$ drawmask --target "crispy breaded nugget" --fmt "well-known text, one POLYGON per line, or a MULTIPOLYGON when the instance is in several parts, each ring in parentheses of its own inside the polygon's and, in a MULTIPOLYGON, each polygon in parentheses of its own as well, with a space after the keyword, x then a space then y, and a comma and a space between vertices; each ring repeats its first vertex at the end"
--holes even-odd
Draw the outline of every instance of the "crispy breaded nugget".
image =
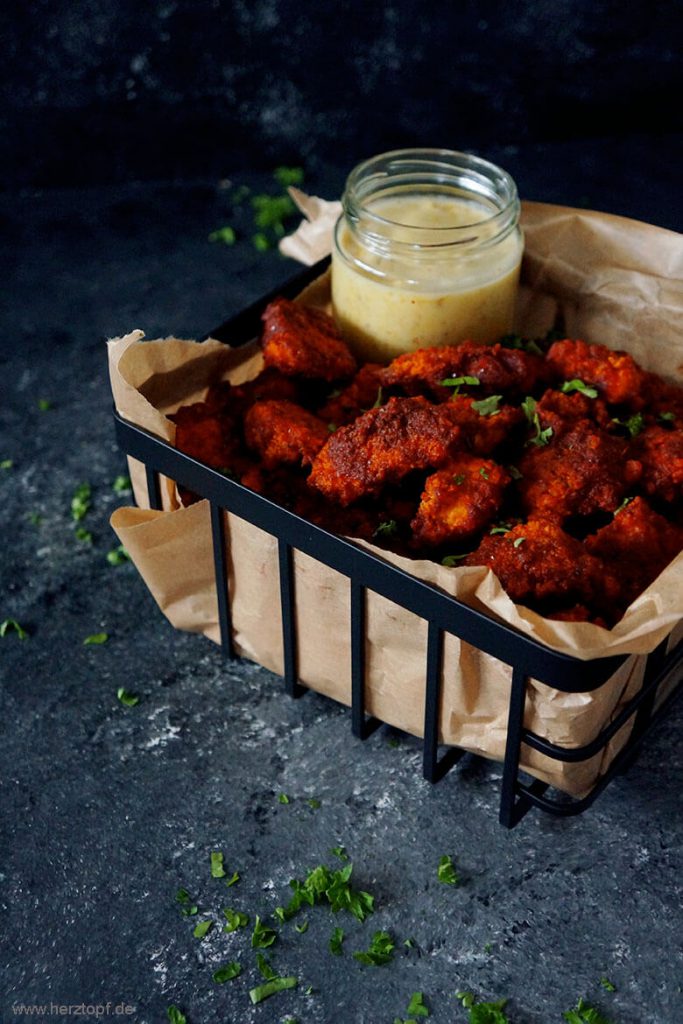
POLYGON ((501 504, 505 488, 510 481, 508 473, 493 461, 463 454, 456 457, 442 469, 427 477, 417 513, 411 524, 415 543, 430 546, 469 540, 492 522, 501 504))
POLYGON ((207 402, 200 402, 181 407, 170 418, 176 423, 176 448, 213 467, 222 469, 231 468, 239 451, 240 443, 239 433, 236 428, 236 418, 231 412, 224 409, 219 413, 207 402))
POLYGON ((556 523, 562 523, 571 515, 589 515, 598 511, 615 511, 632 484, 640 477, 641 464, 628 457, 629 445, 625 439, 607 434, 589 421, 580 420, 569 431, 559 438, 553 438, 548 445, 529 448, 517 465, 523 476, 518 485, 523 505, 528 514, 536 518, 543 516, 556 523))
POLYGON ((490 404, 495 395, 481 401, 468 395, 454 395, 446 407, 454 422, 461 427, 468 446, 476 455, 489 455, 502 443, 510 438, 511 432, 515 426, 524 420, 524 415, 520 407, 495 403, 498 407, 496 411, 486 411, 494 407, 490 404))
POLYGON ((275 367, 288 376, 294 375, 331 381, 350 377, 356 370, 356 361, 331 318, 323 312, 280 297, 269 304, 263 314, 264 326, 262 336, 263 353, 266 366, 275 367))
POLYGON ((646 373, 645 395, 648 410, 654 417, 663 422, 672 423, 678 427, 683 429, 683 386, 677 385, 653 373, 646 373))
POLYGON ((358 371, 349 385, 328 399, 326 403, 317 411, 317 415, 326 422, 341 426, 351 422, 362 413, 373 407, 379 397, 381 405, 381 375, 384 369, 380 364, 366 363, 358 371))
POLYGON ((515 527, 503 535, 485 535, 477 550, 467 556, 461 564, 472 566, 485 565, 491 568, 512 600, 525 604, 546 601, 567 606, 582 603, 591 606, 607 597, 612 601, 618 590, 618 585, 601 560, 588 553, 582 543, 569 535, 554 523, 533 519, 515 527))
POLYGON ((645 428, 634 440, 632 446, 633 456, 641 462, 643 469, 641 485, 649 495, 655 496, 669 502, 673 502, 683 498, 683 429, 670 429, 654 425, 645 428))
POLYGON ((326 424, 311 413, 289 400, 273 400, 256 401, 248 411, 244 419, 244 432, 247 445, 259 453, 266 469, 271 469, 283 463, 300 463, 308 466, 330 435, 326 424))
POLYGON ((636 497, 615 515, 610 523, 585 540, 585 547, 592 554, 601 558, 608 564, 614 566, 618 576, 620 588, 617 607, 622 611, 643 591, 676 556, 683 548, 683 531, 653 510, 644 498, 636 497))
POLYGON ((309 483, 329 498, 345 506, 365 495, 377 495, 386 484, 397 482, 413 470, 440 466, 456 452, 461 443, 461 432, 449 414, 447 405, 434 406, 422 397, 410 398, 392 398, 385 406, 369 410, 350 424, 333 433, 314 461, 309 483))
POLYGON ((592 398, 577 391, 567 394, 558 390, 547 389, 537 403, 536 408, 542 429, 552 428, 552 435, 556 440, 574 427, 578 421, 584 419, 591 420, 603 428, 609 428, 612 418, 604 401, 598 397, 592 398))
POLYGON ((623 405, 634 412, 644 407, 647 375, 626 352, 612 350, 600 344, 588 344, 581 340, 566 339, 555 342, 548 352, 547 361, 559 380, 580 379, 585 384, 595 386, 607 403, 623 405))
POLYGON ((475 377, 479 382, 479 386, 466 387, 468 393, 483 398, 494 393, 509 396, 522 396, 531 392, 539 381, 544 379, 545 369, 543 360, 535 354, 498 345, 480 345, 468 341, 459 345, 424 349, 398 356, 386 368, 382 376, 383 383, 388 387, 400 387, 408 394, 418 394, 427 391, 444 401, 453 393, 452 387, 442 386, 441 381, 448 378, 475 377))

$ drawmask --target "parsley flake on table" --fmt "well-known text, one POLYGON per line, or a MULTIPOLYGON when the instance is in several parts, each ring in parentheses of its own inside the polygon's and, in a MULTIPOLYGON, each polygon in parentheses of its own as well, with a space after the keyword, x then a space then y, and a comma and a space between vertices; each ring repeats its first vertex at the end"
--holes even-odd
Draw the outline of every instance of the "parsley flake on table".
POLYGON ((449 855, 445 855, 440 858, 437 870, 437 874, 438 880, 445 884, 452 885, 459 885, 460 879, 451 858, 449 855))
POLYGON ((212 976, 214 982, 221 984, 238 977, 241 973, 242 969, 238 961, 233 961, 217 969, 212 976))
POLYGON ((52 401, 47 398, 39 398, 37 403, 39 411, 43 412, 48 411, 52 408, 52 401))
POLYGON ((469 1010, 469 1024, 510 1024, 509 1020, 503 1011, 507 1002, 506 998, 493 1002, 479 1002, 472 992, 459 992, 455 994, 465 1009, 469 1010))
POLYGON ((277 938, 277 933, 263 923, 258 915, 256 915, 254 927, 251 939, 251 944, 252 948, 266 948, 274 944, 277 938))
POLYGON ((198 923, 193 930, 193 935, 195 938, 202 939, 206 936, 213 926, 213 921, 209 919, 198 923))
POLYGON ((590 398, 596 398, 598 395, 598 391, 595 387, 587 385, 580 379, 576 378, 562 382, 560 390, 567 395, 573 392, 578 392, 590 398))
POLYGON ((428 1017, 430 1012, 424 1001, 424 997, 422 991, 418 991, 413 993, 408 1007, 407 1012, 410 1017, 428 1017))
POLYGON ((329 939, 329 949, 332 954, 338 956, 342 956, 342 945, 344 937, 344 931, 339 927, 335 927, 329 939))
POLYGON ((374 897, 369 893, 353 889, 350 883, 353 865, 349 863, 343 868, 333 871, 322 864, 310 871, 305 880, 292 879, 289 884, 294 893, 288 905, 283 910, 286 919, 291 918, 304 905, 312 906, 327 900, 333 912, 346 910, 362 922, 374 911, 374 897))
POLYGON ((282 804, 288 804, 291 802, 289 796, 285 793, 280 793, 278 796, 278 801, 282 804))
POLYGON ((233 932, 248 925, 249 921, 249 917, 246 913, 225 907, 222 912, 228 922, 223 929, 226 932, 233 932))
POLYGON ((250 990, 249 995, 252 1002, 255 1005, 275 994, 282 991, 296 987, 298 983, 298 978, 291 976, 289 977, 277 977, 272 980, 265 983, 250 990))
POLYGON ((115 478, 112 484, 112 490, 116 493, 128 493, 132 491, 132 486, 129 476, 121 474, 115 478))
POLYGON ((237 237, 236 233, 233 227, 227 225, 210 233, 208 237, 209 242, 219 242, 230 246, 235 244, 237 237))
POLYGON ((354 959, 363 964, 369 966, 379 966, 384 965, 390 962, 393 956, 395 945, 389 933, 385 931, 376 931, 373 935, 369 948, 365 951, 357 951, 353 953, 354 959))
POLYGON ((8 470, 12 468, 14 464, 13 460, 9 458, 6 458, 0 461, 0 470, 8 470))
POLYGON ((187 1024, 185 1015, 174 1005, 167 1007, 167 1016, 170 1024, 187 1024))
POLYGON ((315 810, 319 809, 321 806, 321 802, 314 798, 310 798, 306 800, 308 806, 315 810))
POLYGON ((471 402, 471 408, 479 413, 480 416, 493 416, 500 413, 500 403, 502 399, 503 395, 493 395, 478 401, 471 402))
POLYGON ((129 691, 122 687, 117 689, 117 697, 121 704, 127 707, 132 707, 138 704, 140 700, 139 696, 129 691))
POLYGON ((239 873, 235 870, 230 878, 226 878, 225 881, 226 886, 230 887, 239 881, 240 877, 239 873))
POLYGON ((91 545, 93 544, 93 537, 92 533, 83 527, 80 526, 75 529, 74 534, 75 537, 79 542, 91 545))
POLYGON ((305 933, 308 929, 309 923, 306 919, 300 924, 294 924, 295 931, 301 934, 305 933))
POLYGON ((280 166, 274 170, 273 175, 274 179, 284 188, 295 186, 302 184, 304 180, 304 171, 302 167, 280 166))
POLYGON ((257 954, 257 966, 262 976, 268 981, 273 980, 278 977, 276 973, 266 958, 263 954, 257 954))
POLYGON ((113 566, 118 566, 130 561, 130 556, 129 554, 123 545, 118 545, 117 547, 109 551, 106 556, 106 559, 109 564, 113 566))
POLYGON ((567 1024, 612 1024, 599 1010, 587 1003, 581 998, 579 998, 576 1007, 564 1013, 563 1017, 567 1024))
POLYGON ((349 856, 344 846, 343 845, 339 845, 331 848, 330 853, 345 862, 348 862, 349 856))
POLYGON ((85 516, 91 507, 91 503, 92 489, 90 484, 86 482, 77 487, 72 497, 70 504, 72 519, 77 522, 81 521, 85 516))
POLYGON ((101 633, 92 634, 85 637, 83 641, 83 645, 90 646, 97 646, 105 644, 108 641, 109 637, 108 633, 104 632, 99 632, 101 633))
POLYGON ((182 888, 177 891, 175 899, 182 905, 182 912, 183 916, 193 916, 197 914, 198 910, 198 906, 192 902, 189 892, 186 889, 182 888))
POLYGON ((616 992, 616 987, 612 981, 605 976, 600 977, 600 984, 605 991, 612 992, 616 992))
POLYGON ((224 856, 222 852, 218 851, 211 851, 210 856, 211 876, 214 878, 224 878, 226 873, 223 862, 224 860, 224 856))
POLYGON ((5 637, 10 632, 15 632, 20 640, 28 638, 29 634, 19 623, 15 618, 6 618, 0 625, 0 637, 5 637))

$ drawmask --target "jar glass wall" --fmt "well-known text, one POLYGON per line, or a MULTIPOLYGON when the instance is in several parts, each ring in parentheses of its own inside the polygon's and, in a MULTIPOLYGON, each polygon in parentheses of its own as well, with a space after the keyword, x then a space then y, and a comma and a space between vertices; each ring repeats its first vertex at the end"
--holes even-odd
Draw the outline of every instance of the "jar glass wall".
POLYGON ((343 198, 343 212, 336 226, 332 260, 332 295, 334 314, 342 331, 362 359, 386 362, 399 353, 427 346, 453 344, 469 339, 482 343, 494 342, 512 328, 523 242, 519 224, 519 202, 514 181, 505 171, 482 159, 454 151, 424 149, 389 152, 362 163, 350 173, 343 198))

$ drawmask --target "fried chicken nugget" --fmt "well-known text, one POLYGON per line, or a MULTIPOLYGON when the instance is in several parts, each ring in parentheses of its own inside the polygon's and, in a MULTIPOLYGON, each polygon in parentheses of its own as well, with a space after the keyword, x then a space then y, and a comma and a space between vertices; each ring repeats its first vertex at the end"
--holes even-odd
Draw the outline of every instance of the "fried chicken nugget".
POLYGON ((269 304, 263 314, 262 344, 265 366, 278 368, 283 374, 320 379, 330 382, 352 376, 357 368, 356 361, 331 317, 322 311, 280 297, 269 304))
POLYGON ((333 433, 314 461, 309 483, 328 497, 344 506, 366 495, 377 495, 385 485, 398 482, 414 469, 439 468, 461 447, 461 431, 449 414, 447 404, 434 406, 423 397, 411 398, 391 398, 385 406, 369 410, 350 424, 333 433))
POLYGON ((595 386, 607 403, 622 405, 634 412, 644 408, 647 376, 627 352, 612 350, 600 344, 588 344, 581 340, 564 339, 554 343, 548 351, 547 360, 558 379, 566 380, 579 379, 586 384, 595 386))
POLYGON ((582 543, 569 535, 554 523, 532 519, 503 534, 485 535, 476 551, 465 557, 461 564, 472 566, 487 566, 491 568, 512 600, 524 604, 546 602, 567 607, 578 604, 584 604, 590 607, 608 599, 612 602, 618 593, 618 584, 601 560, 588 552, 582 543))
POLYGON ((510 475, 493 461, 462 454, 453 459, 442 469, 427 477, 418 510, 411 524, 414 539, 417 544, 435 546, 449 542, 454 543, 469 540, 491 523, 500 507, 505 488, 510 481, 510 475))
POLYGON ((248 411, 244 419, 244 432, 247 445, 259 453, 265 469, 272 469, 284 463, 298 463, 309 466, 329 436, 327 425, 313 414, 290 401, 273 399, 255 402, 248 411))
POLYGON ((589 397, 579 392, 565 393, 559 390, 547 389, 537 403, 536 408, 542 429, 551 428, 553 437, 557 439, 574 427, 578 421, 584 419, 591 420, 603 428, 609 428, 612 419, 606 404, 602 399, 589 397))
POLYGON ((461 427, 468 445, 475 454, 484 456, 489 454, 510 437, 511 432, 515 426, 524 420, 524 414, 518 406, 505 405, 494 411, 484 411, 488 406, 468 395, 454 395, 446 406, 454 422, 461 427))
POLYGON ((611 512, 616 509, 632 484, 638 481, 642 468, 639 462, 629 458, 629 445, 625 439, 607 434, 589 421, 580 419, 564 436, 553 438, 549 445, 529 448, 518 464, 522 477, 518 484, 523 506, 529 515, 535 518, 542 517, 559 524, 572 515, 586 516, 601 510, 611 512))
POLYGON ((348 386, 329 398, 325 404, 317 410, 317 414, 320 418, 337 426, 345 425, 351 422, 362 413, 373 407, 377 401, 381 401, 382 373, 384 369, 380 364, 366 363, 358 371, 348 386))
POLYGON ((635 457, 642 463, 643 470, 641 484, 648 494, 670 502, 683 499, 683 429, 669 429, 655 425, 645 428, 634 440, 632 450, 635 457))
POLYGON ((586 539, 584 543, 587 551, 617 568, 620 590, 616 604, 620 615, 633 601, 683 549, 683 530, 654 511, 642 497, 636 497, 614 516, 611 522, 586 539))
POLYGON ((240 438, 235 415, 224 408, 219 412, 208 402, 198 402, 187 406, 182 406, 170 417, 176 424, 175 446, 185 453, 215 468, 223 469, 232 468, 240 448, 240 438))
POLYGON ((382 376, 383 384, 388 387, 399 386, 409 395, 422 393, 426 390, 440 400, 447 400, 453 389, 440 383, 445 379, 469 376, 477 378, 476 395, 481 398, 495 394, 505 394, 509 396, 522 396, 531 392, 546 373, 543 359, 535 354, 505 347, 500 344, 482 345, 467 341, 459 345, 422 349, 398 356, 386 368, 382 376))

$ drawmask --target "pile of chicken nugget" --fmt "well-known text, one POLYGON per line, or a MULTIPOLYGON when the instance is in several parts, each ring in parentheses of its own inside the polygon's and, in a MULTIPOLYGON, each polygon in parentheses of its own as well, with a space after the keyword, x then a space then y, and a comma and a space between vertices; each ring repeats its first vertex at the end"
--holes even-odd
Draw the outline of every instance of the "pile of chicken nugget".
MULTIPOLYGON (((432 559, 447 566, 490 566, 511 598, 550 618, 610 626, 683 548, 683 389, 639 367, 629 354, 575 339, 527 341, 512 335, 493 345, 464 344, 411 351, 386 364, 359 365, 331 318, 322 311, 279 298, 264 310, 262 340, 264 370, 254 379, 237 387, 221 381, 210 387, 204 401, 180 408, 175 415, 177 447, 331 532, 361 538, 404 555, 432 559)), ((181 491, 185 504, 197 497, 181 491)))

